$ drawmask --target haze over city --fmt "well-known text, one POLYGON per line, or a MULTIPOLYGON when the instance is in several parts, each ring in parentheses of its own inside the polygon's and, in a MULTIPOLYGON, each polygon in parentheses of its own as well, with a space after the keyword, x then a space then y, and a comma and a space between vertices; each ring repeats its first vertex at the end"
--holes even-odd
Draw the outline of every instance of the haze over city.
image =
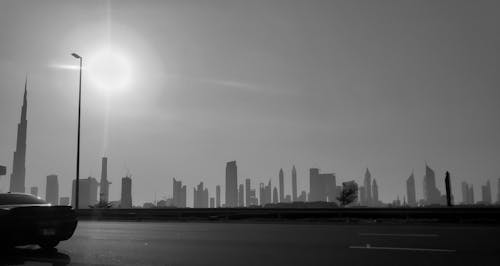
MULTIPOLYGON (((298 190, 309 190, 309 168, 318 167, 323 172, 335 172, 338 182, 355 180, 360 183, 367 167, 377 181, 381 201, 389 202, 406 194, 405 180, 414 171, 418 198, 422 198, 422 180, 427 162, 436 172, 437 187, 444 192, 444 171, 450 171, 456 201, 461 201, 460 182, 473 183, 479 199, 481 185, 490 180, 495 196, 499 170, 499 66, 498 3, 493 1, 378 1, 374 4, 351 1, 318 1, 313 5, 300 1, 216 1, 206 5, 187 1, 152 2, 143 6, 137 1, 92 1, 72 2, 50 1, 11 1, 0 3, 0 25, 15 24, 15 28, 0 26, 0 164, 7 166, 10 175, 26 75, 28 80, 26 187, 38 186, 43 195, 47 175, 58 174, 61 196, 70 196, 71 181, 75 176, 78 77, 77 62, 69 53, 78 52, 89 65, 104 48, 117 53, 129 80, 115 87, 93 80, 90 66, 83 71, 81 178, 100 177, 101 157, 108 156, 108 178, 111 183, 109 200, 119 200, 121 177, 132 174, 134 205, 172 195, 172 177, 181 180, 188 188, 188 206, 192 205, 192 189, 202 180, 213 198, 216 184, 224 187, 226 162, 236 160, 238 164, 238 183, 249 177, 255 189, 260 182, 278 184, 278 171, 283 167, 287 194, 291 192, 291 168, 297 167, 298 190)), ((7 175, 0 178, 0 192, 8 191, 9 179, 7 175)))

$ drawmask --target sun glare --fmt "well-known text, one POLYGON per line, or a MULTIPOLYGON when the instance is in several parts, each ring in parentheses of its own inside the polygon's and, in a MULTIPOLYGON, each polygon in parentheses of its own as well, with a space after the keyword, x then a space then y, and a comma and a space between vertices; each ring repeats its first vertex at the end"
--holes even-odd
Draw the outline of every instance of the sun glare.
POLYGON ((101 89, 112 91, 124 89, 130 82, 132 72, 130 63, 125 56, 111 49, 106 49, 89 58, 87 69, 89 77, 94 84, 101 89))

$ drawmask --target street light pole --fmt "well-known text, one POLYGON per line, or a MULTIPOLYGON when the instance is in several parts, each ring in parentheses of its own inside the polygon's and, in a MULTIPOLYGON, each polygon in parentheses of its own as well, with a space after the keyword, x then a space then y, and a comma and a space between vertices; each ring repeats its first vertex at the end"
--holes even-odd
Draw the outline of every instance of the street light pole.
POLYGON ((77 140, 77 148, 76 169, 75 191, 75 210, 78 210, 79 206, 79 175, 80 153, 80 131, 81 109, 81 95, 82 73, 82 57, 75 53, 70 54, 77 59, 79 59, 80 66, 79 67, 79 90, 78 111, 78 119, 77 140))

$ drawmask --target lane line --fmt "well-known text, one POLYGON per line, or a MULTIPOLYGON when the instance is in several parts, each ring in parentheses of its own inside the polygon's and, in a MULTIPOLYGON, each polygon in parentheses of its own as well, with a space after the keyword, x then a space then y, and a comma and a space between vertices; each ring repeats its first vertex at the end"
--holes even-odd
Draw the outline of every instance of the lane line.
POLYGON ((364 249, 383 250, 391 250, 408 251, 412 251, 431 252, 441 252, 452 253, 456 252, 456 250, 444 249, 439 249, 419 248, 414 248, 394 247, 384 247, 372 246, 368 245, 366 246, 349 246, 349 248, 354 249, 364 249))
POLYGON ((439 235, 437 234, 393 234, 375 233, 359 233, 359 236, 380 236, 399 237, 439 237, 439 235))

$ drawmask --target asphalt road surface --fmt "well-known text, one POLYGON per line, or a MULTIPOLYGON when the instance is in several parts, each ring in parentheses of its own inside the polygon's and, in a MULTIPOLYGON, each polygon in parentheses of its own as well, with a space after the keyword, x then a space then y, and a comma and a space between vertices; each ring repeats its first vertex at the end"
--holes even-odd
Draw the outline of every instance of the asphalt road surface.
POLYGON ((74 236, 69 240, 61 243, 56 250, 48 252, 40 250, 36 245, 17 248, 0 257, 1 264, 52 265, 288 265, 481 265, 500 265, 500 226, 458 225, 401 225, 379 224, 358 225, 338 224, 275 224, 239 223, 107 222, 80 222, 74 236))

